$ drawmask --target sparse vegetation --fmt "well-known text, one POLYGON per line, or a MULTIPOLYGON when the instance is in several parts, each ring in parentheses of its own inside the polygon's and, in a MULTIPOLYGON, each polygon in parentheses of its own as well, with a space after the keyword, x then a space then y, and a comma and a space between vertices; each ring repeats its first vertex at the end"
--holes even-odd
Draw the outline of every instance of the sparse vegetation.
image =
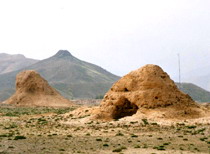
POLYGON ((124 146, 117 148, 112 151, 113 152, 120 152, 125 149, 128 149, 124 146))
POLYGON ((1 106, 0 109, 0 114, 1 112, 3 116, 14 117, 18 117, 23 115, 27 115, 42 114, 48 113, 63 114, 71 111, 75 109, 75 107, 65 108, 58 108, 42 107, 19 107, 5 106, 1 106))
POLYGON ((132 139, 133 138, 137 138, 138 136, 139 135, 131 134, 132 139))
POLYGON ((147 119, 142 119, 142 122, 145 124, 143 125, 148 125, 149 123, 147 119))
POLYGON ((161 146, 154 147, 154 149, 161 150, 166 150, 164 146, 165 145, 159 145, 161 146))
POLYGON ((24 136, 15 136, 14 140, 19 140, 26 139, 26 137, 24 136))
POLYGON ((120 132, 119 132, 115 135, 118 136, 124 136, 124 134, 120 132))
MULTIPOLYGON (((174 151, 172 150, 183 152, 188 151, 196 153, 208 153, 210 144, 209 137, 210 126, 203 124, 196 124, 178 123, 172 126, 163 126, 153 121, 147 122, 151 119, 143 119, 139 121, 133 121, 123 122, 119 120, 110 122, 103 122, 91 120, 84 122, 84 126, 82 123, 86 116, 82 115, 75 115, 71 112, 74 108, 67 109, 45 108, 28 108, 21 107, 19 108, 5 107, 0 108, 0 120, 1 120, 0 127, 0 151, 6 151, 9 153, 15 153, 13 152, 21 153, 23 148, 27 153, 29 148, 33 153, 96 153, 103 150, 108 153, 126 153, 130 150, 140 154, 142 150, 152 151, 150 153, 167 152, 167 150, 174 151), (11 116, 5 116, 5 113, 12 113, 13 109, 16 113, 11 116)), ((88 115, 89 115, 89 112, 84 112, 88 115)))

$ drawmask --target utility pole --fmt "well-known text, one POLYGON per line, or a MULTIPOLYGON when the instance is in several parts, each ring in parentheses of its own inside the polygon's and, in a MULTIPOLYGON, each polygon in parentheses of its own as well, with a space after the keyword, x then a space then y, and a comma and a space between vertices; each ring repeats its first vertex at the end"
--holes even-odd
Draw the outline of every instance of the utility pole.
POLYGON ((179 74, 179 89, 181 89, 181 69, 180 58, 180 54, 178 52, 178 60, 179 74))

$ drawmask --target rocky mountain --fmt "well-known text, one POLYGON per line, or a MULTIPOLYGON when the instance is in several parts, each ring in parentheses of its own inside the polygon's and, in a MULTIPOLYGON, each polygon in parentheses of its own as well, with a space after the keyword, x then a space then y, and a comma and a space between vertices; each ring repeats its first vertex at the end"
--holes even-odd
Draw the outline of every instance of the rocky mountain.
POLYGON ((2 74, 18 70, 33 64, 37 62, 39 61, 37 60, 27 58, 23 55, 19 54, 15 55, 11 55, 4 53, 0 53, 0 74, 2 74))
POLYGON ((15 81, 15 77, 20 71, 27 70, 34 70, 41 74, 49 83, 52 86, 58 90, 61 94, 67 98, 94 98, 98 97, 103 96, 106 91, 110 88, 113 83, 119 79, 119 77, 110 73, 102 68, 93 64, 80 60, 75 57, 69 52, 65 50, 61 50, 53 56, 47 59, 38 62, 23 69, 0 75, 0 99, 3 100, 13 91, 14 93, 15 81))
MULTIPOLYGON (((49 83, 53 87, 58 91, 64 96, 69 99, 76 98, 94 98, 98 97, 99 98, 103 96, 108 90, 112 85, 115 82, 119 79, 119 77, 110 73, 102 68, 93 64, 80 60, 75 57, 69 52, 65 50, 61 50, 53 56, 47 59, 39 61, 31 65, 18 70, 14 71, 8 73, 0 74, 0 102, 10 97, 15 91, 15 78, 18 73, 24 70, 35 70, 43 76, 49 83)), ((183 91, 191 96, 195 100, 201 102, 210 102, 210 92, 207 91, 193 84, 187 83, 183 83, 181 89, 183 91)))

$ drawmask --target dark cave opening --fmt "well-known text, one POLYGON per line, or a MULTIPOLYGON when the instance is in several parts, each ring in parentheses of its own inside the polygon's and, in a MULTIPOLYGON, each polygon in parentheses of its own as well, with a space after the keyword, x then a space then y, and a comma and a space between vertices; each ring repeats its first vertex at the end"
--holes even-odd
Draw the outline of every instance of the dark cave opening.
POLYGON ((123 90, 126 92, 130 91, 126 88, 123 90))
POLYGON ((138 108, 138 106, 132 103, 127 99, 126 98, 121 101, 123 102, 120 102, 120 105, 116 105, 115 112, 114 110, 113 117, 115 119, 119 119, 127 116, 131 116, 137 112, 138 108))

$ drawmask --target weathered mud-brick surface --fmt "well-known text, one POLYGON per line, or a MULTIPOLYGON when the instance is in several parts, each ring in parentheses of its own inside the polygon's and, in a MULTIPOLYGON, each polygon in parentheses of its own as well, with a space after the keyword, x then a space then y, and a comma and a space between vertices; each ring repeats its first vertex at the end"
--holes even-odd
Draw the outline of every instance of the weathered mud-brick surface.
POLYGON ((199 108, 195 102, 194 102, 190 96, 180 91, 174 82, 170 79, 169 75, 162 70, 159 66, 155 65, 149 64, 137 70, 133 71, 126 75, 116 82, 106 94, 100 105, 100 109, 97 114, 96 118, 114 119, 118 119, 126 116, 130 116, 134 114, 141 109, 149 109, 164 108, 173 106, 175 110, 183 111, 184 114, 189 114, 186 112, 190 112, 195 114, 191 107, 199 108))
POLYGON ((16 76, 16 91, 14 95, 4 102, 3 103, 9 104, 13 104, 19 106, 49 106, 60 107, 71 106, 73 103, 66 99, 61 96, 55 89, 50 86, 46 80, 41 77, 38 73, 32 70, 27 70, 29 71, 24 71, 20 73, 16 76))

